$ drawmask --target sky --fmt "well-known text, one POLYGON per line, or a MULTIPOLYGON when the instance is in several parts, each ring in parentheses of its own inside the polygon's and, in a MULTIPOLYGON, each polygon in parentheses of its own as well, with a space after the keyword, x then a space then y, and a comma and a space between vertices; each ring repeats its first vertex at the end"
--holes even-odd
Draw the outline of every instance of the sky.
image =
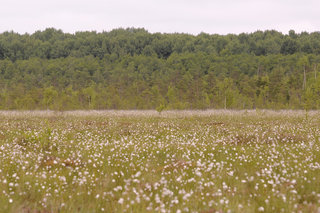
POLYGON ((211 34, 248 33, 254 32, 258 30, 276 30, 285 33, 292 29, 298 32, 306 31, 309 32, 320 31, 320 0, 89 0, 2 0, 0 10, 0 33, 7 31, 12 31, 20 33, 30 33, 52 27, 63 30, 64 32, 73 33, 80 31, 109 31, 113 29, 131 27, 140 28, 144 28, 150 32, 175 33, 175 32, 192 34, 196 35, 203 32, 211 34))

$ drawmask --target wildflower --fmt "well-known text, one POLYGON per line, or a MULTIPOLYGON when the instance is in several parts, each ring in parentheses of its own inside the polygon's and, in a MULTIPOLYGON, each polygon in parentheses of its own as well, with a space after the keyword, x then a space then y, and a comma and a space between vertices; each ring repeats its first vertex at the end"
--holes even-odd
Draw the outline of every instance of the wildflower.
POLYGON ((231 171, 227 173, 229 176, 233 176, 234 172, 235 171, 231 171))
POLYGON ((120 198, 118 201, 119 204, 123 204, 124 200, 123 198, 120 198))
POLYGON ((137 178, 141 175, 141 172, 139 170, 135 175, 136 179, 137 178))
POLYGON ((195 174, 200 177, 202 176, 202 173, 198 170, 197 171, 196 169, 195 174))

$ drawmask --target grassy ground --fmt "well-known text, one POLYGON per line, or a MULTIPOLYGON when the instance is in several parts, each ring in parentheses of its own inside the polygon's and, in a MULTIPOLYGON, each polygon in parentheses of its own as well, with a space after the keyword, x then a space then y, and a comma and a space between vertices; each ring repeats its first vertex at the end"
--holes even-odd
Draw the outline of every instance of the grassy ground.
POLYGON ((14 112, 0 112, 0 212, 204 212, 319 212, 320 208, 320 112, 286 111, 277 112, 267 111, 191 111, 170 112, 138 111, 58 112, 14 112))

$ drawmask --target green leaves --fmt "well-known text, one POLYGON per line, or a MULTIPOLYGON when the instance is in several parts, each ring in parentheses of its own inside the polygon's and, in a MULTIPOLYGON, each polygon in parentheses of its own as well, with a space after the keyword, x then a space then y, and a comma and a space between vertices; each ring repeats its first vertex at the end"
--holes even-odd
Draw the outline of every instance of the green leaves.
POLYGON ((51 28, 44 31, 39 31, 31 35, 21 35, 12 32, 0 33, 0 109, 47 109, 62 110, 85 109, 156 109, 162 105, 167 109, 196 109, 219 108, 238 109, 257 108, 305 108, 306 101, 311 98, 317 101, 309 101, 308 106, 312 109, 319 109, 319 93, 317 76, 320 59, 320 37, 318 33, 304 33, 298 34, 292 31, 287 35, 274 31, 259 31, 249 34, 243 33, 239 35, 211 35, 203 33, 197 36, 182 34, 152 34, 143 29, 117 29, 110 32, 80 32, 73 35, 51 28))

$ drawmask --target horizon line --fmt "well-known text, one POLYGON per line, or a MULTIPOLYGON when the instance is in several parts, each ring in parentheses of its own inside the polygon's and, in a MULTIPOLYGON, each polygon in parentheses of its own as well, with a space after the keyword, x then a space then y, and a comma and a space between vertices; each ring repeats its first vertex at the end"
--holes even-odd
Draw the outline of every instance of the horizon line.
POLYGON ((231 32, 227 33, 211 33, 203 31, 199 32, 200 33, 181 32, 175 31, 177 32, 171 32, 151 31, 147 29, 144 27, 137 27, 131 26, 133 27, 118 27, 107 30, 107 29, 100 30, 88 29, 78 30, 72 31, 64 30, 61 28, 51 27, 47 27, 43 29, 36 30, 32 32, 21 32, 13 30, 14 29, 2 31, 1 30, 0 34, 8 33, 12 33, 22 35, 30 35, 34 34, 38 32, 43 32, 47 30, 53 29, 57 31, 60 31, 65 34, 70 34, 75 35, 78 33, 90 32, 103 33, 107 33, 111 32, 115 30, 144 30, 148 33, 153 34, 183 34, 195 36, 198 36, 202 34, 215 35, 227 36, 228 35, 252 34, 259 32, 270 32, 274 31, 280 33, 284 35, 288 35, 292 31, 297 34, 307 33, 309 34, 316 33, 320 33, 320 29, 319 31, 311 31, 305 30, 297 31, 293 29, 288 30, 286 33, 282 31, 274 29, 258 29, 254 31, 246 32, 244 31, 240 33, 235 33, 231 32))

